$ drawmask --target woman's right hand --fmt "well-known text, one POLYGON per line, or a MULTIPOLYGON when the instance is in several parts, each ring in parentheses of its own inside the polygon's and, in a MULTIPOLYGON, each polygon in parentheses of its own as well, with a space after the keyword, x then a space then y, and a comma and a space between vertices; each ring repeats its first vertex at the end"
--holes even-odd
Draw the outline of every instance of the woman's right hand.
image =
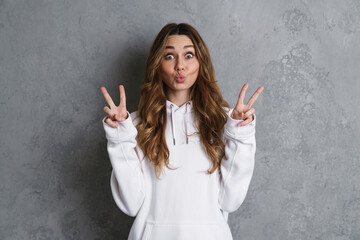
POLYGON ((123 85, 119 85, 120 97, 120 102, 119 106, 116 106, 113 101, 106 89, 107 88, 103 87, 100 88, 106 100, 110 107, 106 106, 104 108, 105 113, 107 114, 107 118, 105 119, 105 123, 106 123, 112 127, 117 128, 118 126, 117 122, 115 121, 121 122, 127 119, 128 115, 126 107, 126 99, 125 90, 123 85))

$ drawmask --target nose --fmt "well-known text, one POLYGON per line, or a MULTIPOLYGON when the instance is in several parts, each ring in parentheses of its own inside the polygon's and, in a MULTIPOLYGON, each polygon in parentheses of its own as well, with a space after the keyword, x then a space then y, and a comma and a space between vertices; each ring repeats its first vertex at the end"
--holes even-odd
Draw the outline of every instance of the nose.
POLYGON ((178 59, 177 64, 175 66, 176 71, 183 71, 185 67, 184 68, 184 64, 182 60, 180 59, 178 59))

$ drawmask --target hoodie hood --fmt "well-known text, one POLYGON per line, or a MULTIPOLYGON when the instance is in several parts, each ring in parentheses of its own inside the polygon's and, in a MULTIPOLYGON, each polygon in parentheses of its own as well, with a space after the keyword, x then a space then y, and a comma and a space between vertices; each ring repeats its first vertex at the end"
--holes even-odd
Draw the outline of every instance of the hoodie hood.
MULTIPOLYGON (((180 107, 168 100, 166 100, 167 118, 168 122, 166 123, 171 125, 172 145, 176 145, 177 143, 176 139, 183 139, 184 136, 185 138, 185 144, 188 144, 189 140, 188 138, 189 132, 189 126, 193 124, 189 124, 189 117, 193 111, 193 105, 191 100, 187 102, 181 106, 180 107), (182 126, 182 128, 178 129, 177 130, 177 126, 182 126)), ((179 145, 179 140, 178 143, 179 145)))

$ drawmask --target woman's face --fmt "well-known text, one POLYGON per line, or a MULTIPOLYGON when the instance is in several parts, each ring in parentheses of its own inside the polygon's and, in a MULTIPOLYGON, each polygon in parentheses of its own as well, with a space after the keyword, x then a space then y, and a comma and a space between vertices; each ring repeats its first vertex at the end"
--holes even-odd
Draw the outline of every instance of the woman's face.
POLYGON ((170 94, 175 95, 179 93, 184 94, 190 94, 190 89, 196 81, 198 75, 199 69, 199 62, 196 55, 195 50, 193 43, 190 38, 185 35, 170 35, 167 41, 165 50, 163 54, 160 66, 160 76, 163 81, 167 87, 167 93, 170 94))

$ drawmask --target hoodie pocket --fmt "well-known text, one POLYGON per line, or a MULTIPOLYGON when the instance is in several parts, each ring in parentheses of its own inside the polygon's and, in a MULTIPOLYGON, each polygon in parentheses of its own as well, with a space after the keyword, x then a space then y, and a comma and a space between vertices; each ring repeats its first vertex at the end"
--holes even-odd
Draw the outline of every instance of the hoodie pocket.
POLYGON ((175 240, 204 240, 202 239, 211 240, 218 240, 222 238, 219 226, 217 223, 205 224, 171 224, 151 223, 147 222, 146 225, 143 236, 140 240, 170 240, 168 239, 175 240))

